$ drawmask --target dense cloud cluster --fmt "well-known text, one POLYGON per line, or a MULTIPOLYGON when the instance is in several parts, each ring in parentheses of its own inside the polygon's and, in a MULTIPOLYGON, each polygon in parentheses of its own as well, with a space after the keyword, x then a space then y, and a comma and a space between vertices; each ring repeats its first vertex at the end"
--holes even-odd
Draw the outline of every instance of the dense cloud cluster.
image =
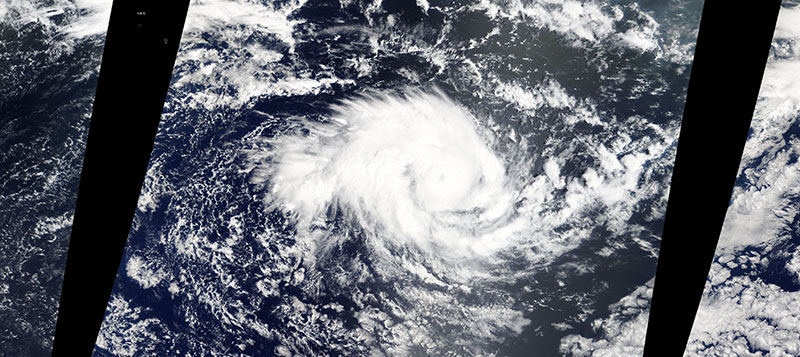
MULTIPOLYGON (((800 74, 800 8, 788 0, 782 7, 749 136, 740 166, 739 175, 726 216, 717 250, 686 352, 688 356, 726 355, 749 356, 788 356, 800 354, 800 315, 796 308, 800 294, 798 247, 800 243, 800 170, 800 94, 796 79, 800 74)), ((613 355, 620 355, 624 351, 639 355, 643 347, 649 297, 626 318, 621 318, 616 309, 637 294, 638 290, 611 307, 611 317, 596 320, 594 325, 604 338, 594 339, 573 335, 562 340, 562 350, 572 355, 603 355, 611 350, 613 355)))
POLYGON ((656 231, 664 211, 669 178, 699 11, 697 0, 679 15, 668 6, 647 9, 628 0, 613 5, 590 1, 211 1, 191 4, 164 113, 140 199, 123 267, 97 345, 97 355, 166 354, 377 354, 507 355, 521 342, 558 351, 558 339, 597 315, 599 297, 616 296, 650 279, 655 266, 656 231), (459 163, 445 173, 436 162, 459 163))

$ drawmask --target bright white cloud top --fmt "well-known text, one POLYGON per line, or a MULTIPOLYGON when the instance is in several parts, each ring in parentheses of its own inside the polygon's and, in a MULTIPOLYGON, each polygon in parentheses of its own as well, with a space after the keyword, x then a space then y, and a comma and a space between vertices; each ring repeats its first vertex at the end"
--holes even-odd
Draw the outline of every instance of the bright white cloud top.
MULTIPOLYGON (((55 33, 60 32, 68 35, 69 40, 75 40, 98 35, 104 35, 108 27, 112 1, 108 0, 59 0, 47 2, 43 1, 7 0, 0 3, 0 21, 20 26, 30 23, 38 23, 51 30, 55 33), (57 18, 65 18, 65 20, 54 20, 57 18)), ((60 38, 59 42, 64 41, 60 38)))
MULTIPOLYGON (((465 1, 457 5, 444 1, 311 1, 203 0, 191 4, 169 96, 139 205, 124 276, 112 302, 97 348, 120 354, 180 354, 367 355, 383 352, 387 355, 504 355, 497 347, 566 332, 594 313, 596 295, 624 286, 608 272, 593 285, 576 283, 622 261, 629 267, 655 266, 653 226, 661 219, 678 125, 695 21, 663 9, 643 9, 631 1, 615 6, 593 1, 465 1), (152 294, 187 316, 173 325, 163 311, 133 301, 141 294, 152 294), (233 345, 194 331, 216 330, 238 342, 233 345), (158 331, 167 337, 154 341, 148 331, 158 331), (552 331, 549 320, 562 322, 552 331), (546 310, 556 316, 535 315, 546 310)), ((549 338, 549 348, 555 353, 559 339, 549 338)))
POLYGON ((334 210, 341 210, 347 219, 355 220, 370 236, 387 240, 388 244, 409 243, 426 250, 438 251, 440 255, 457 260, 488 255, 514 243, 513 235, 529 223, 521 219, 515 207, 521 200, 518 187, 507 177, 504 163, 488 146, 486 140, 478 134, 474 117, 442 94, 412 93, 402 97, 386 95, 351 99, 333 108, 334 113, 328 123, 305 123, 308 135, 279 137, 272 142, 275 151, 269 173, 275 203, 295 213, 301 227, 308 227, 334 210))
MULTIPOLYGON (((800 356, 800 312, 797 308, 800 297, 798 273, 800 266, 798 239, 800 232, 800 161, 800 90, 796 87, 800 80, 800 15, 800 6, 783 6, 781 10, 748 139, 740 165, 739 176, 725 220, 714 260, 685 354, 689 356, 729 355, 744 356, 800 356)), ((594 326, 605 337, 592 339, 573 334, 562 340, 562 350, 573 355, 641 355, 644 343, 650 296, 642 296, 643 303, 636 305, 627 304, 635 295, 644 295, 638 290, 611 307, 613 313, 608 318, 596 320, 594 326), (623 314, 618 308, 629 305, 623 314)), ((649 285, 640 289, 652 289, 649 285)))

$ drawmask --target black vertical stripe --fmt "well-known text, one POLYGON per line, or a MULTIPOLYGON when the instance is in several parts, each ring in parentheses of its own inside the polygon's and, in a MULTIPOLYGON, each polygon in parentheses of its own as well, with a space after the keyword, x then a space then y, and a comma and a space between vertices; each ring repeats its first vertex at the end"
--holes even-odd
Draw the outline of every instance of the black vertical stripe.
POLYGON ((92 353, 126 242, 165 100, 188 7, 189 0, 157 1, 153 0, 137 1, 116 0, 113 4, 101 65, 79 188, 61 296, 52 355, 87 356, 92 353))
POLYGON ((655 281, 644 352, 644 356, 683 356, 706 281, 730 198, 760 86, 780 5, 780 0, 741 1, 705 0, 679 139, 655 281))

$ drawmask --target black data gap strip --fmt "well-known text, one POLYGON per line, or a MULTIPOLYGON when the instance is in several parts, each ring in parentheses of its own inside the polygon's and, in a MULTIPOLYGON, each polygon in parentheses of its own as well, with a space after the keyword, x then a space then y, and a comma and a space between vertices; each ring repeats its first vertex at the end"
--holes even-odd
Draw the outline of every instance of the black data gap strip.
POLYGON ((188 0, 157 1, 151 0, 137 1, 115 0, 113 3, 93 108, 75 211, 60 302, 52 355, 61 356, 88 356, 92 353, 127 239, 162 112, 189 4, 188 0))
POLYGON ((730 198, 760 87, 780 6, 780 0, 743 1, 705 0, 679 138, 657 269, 644 351, 644 356, 683 356, 715 251, 730 198))

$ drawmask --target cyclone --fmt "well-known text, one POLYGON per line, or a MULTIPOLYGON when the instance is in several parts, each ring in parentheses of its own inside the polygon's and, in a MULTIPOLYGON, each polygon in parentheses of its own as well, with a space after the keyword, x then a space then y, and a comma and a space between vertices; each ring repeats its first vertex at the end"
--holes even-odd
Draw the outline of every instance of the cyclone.
POLYGON ((655 258, 688 70, 701 2, 689 2, 696 17, 686 16, 686 2, 665 5, 626 1, 610 4, 593 1, 305 1, 210 0, 191 5, 170 91, 121 270, 96 347, 110 355, 214 355, 479 356, 556 355, 563 336, 594 329, 588 322, 608 314, 608 305, 649 279, 655 258))
MULTIPOLYGON (((508 177, 504 158, 492 150, 487 139, 481 134, 480 121, 439 90, 429 92, 413 91, 403 94, 373 94, 349 99, 332 106, 329 120, 324 123, 305 121, 296 133, 270 139, 269 164, 259 179, 269 182, 269 198, 274 206, 290 211, 299 231, 309 233, 324 228, 325 221, 338 214, 364 231, 372 244, 389 249, 403 247, 416 249, 447 261, 484 260, 496 252, 509 247, 528 224, 516 209, 522 201, 512 178, 508 177)), ((330 237, 322 245, 330 244, 330 237)))

